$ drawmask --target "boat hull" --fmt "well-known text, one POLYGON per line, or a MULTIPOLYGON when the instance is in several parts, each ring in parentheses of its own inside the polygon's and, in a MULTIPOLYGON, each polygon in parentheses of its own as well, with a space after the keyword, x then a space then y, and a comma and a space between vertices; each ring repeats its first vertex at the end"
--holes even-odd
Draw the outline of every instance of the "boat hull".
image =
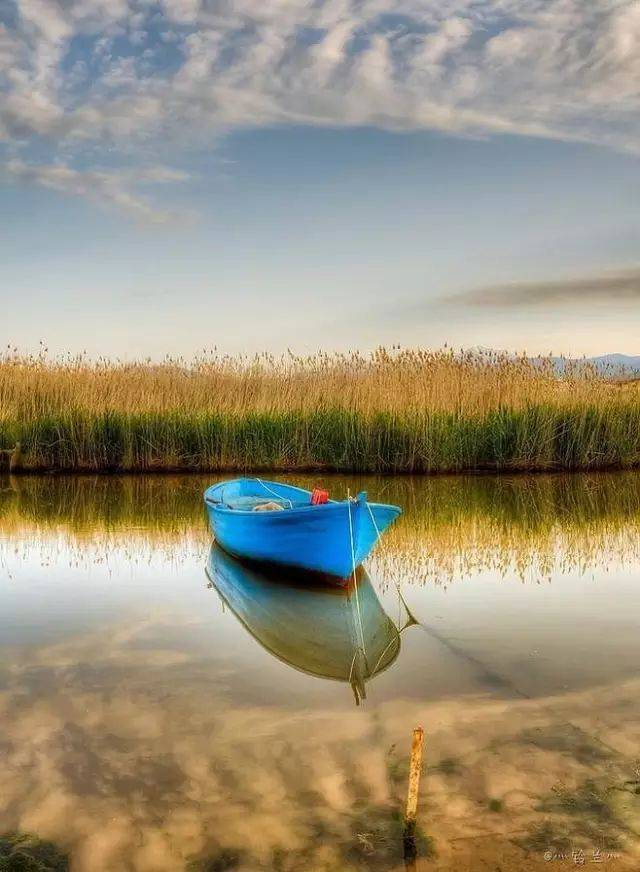
POLYGON ((367 502, 365 497, 354 501, 331 502, 314 506, 309 504, 280 511, 251 512, 235 510, 204 495, 214 539, 225 551, 238 558, 277 565, 290 566, 331 575, 338 578, 346 578, 367 557, 380 535, 401 512, 398 507, 367 502))

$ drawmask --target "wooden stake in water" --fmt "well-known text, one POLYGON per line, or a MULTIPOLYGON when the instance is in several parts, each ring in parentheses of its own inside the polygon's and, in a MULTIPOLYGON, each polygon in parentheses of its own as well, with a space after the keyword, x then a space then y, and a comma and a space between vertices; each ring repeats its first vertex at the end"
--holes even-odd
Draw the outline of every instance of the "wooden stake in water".
POLYGON ((22 456, 21 444, 19 441, 13 449, 4 449, 0 450, 0 466, 4 467, 8 467, 8 471, 11 473, 17 470, 21 464, 22 456))
POLYGON ((13 450, 10 455, 9 460, 9 473, 13 472, 18 469, 21 463, 22 459, 22 450, 21 443, 17 442, 13 450))
POLYGON ((418 727, 413 730, 412 746, 409 777, 404 833, 404 854, 406 860, 414 860, 416 856, 415 833, 423 748, 424 732, 422 727, 418 727))

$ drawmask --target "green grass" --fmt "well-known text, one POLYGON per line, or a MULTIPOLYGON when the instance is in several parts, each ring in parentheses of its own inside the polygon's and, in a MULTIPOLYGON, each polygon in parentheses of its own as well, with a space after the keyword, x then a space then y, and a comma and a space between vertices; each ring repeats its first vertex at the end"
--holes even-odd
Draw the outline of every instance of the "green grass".
POLYGON ((20 441, 23 451, 22 468, 29 470, 144 472, 158 470, 240 471, 245 470, 306 470, 433 473, 472 470, 590 470, 608 468, 631 468, 640 465, 640 404, 631 402, 613 407, 540 405, 516 409, 502 408, 473 416, 449 412, 415 413, 382 412, 368 415, 339 408, 316 413, 307 411, 250 413, 241 416, 198 412, 170 411, 141 413, 69 411, 39 417, 25 422, 0 418, 0 447, 8 448, 20 441))
POLYGON ((33 835, 22 833, 8 833, 0 836, 0 872, 67 872, 69 865, 68 859, 56 846, 33 835))

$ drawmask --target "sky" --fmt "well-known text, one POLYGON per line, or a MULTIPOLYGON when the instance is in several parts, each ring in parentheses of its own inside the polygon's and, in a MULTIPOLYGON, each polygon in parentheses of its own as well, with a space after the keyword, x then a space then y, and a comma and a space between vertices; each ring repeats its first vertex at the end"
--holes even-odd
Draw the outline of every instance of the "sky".
POLYGON ((0 8, 0 342, 23 351, 78 352, 124 358, 186 356, 215 347, 224 352, 339 350, 383 345, 481 347, 576 356, 618 352, 640 355, 640 3, 609 0, 79 0, 4 0, 0 8))

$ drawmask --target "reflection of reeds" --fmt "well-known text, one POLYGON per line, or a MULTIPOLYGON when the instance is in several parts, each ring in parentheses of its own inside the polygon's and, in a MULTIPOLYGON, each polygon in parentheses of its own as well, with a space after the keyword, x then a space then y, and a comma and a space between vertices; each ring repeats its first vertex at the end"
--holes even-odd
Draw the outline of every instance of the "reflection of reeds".
MULTIPOLYGON (((636 473, 594 473, 596 474, 504 477, 447 477, 424 481, 408 480, 404 504, 407 513, 386 533, 384 545, 372 558, 381 576, 392 577, 398 570, 415 581, 451 580, 458 576, 491 569, 502 575, 514 574, 520 577, 532 569, 538 578, 549 576, 554 569, 583 570, 589 567, 640 558, 640 479, 636 473)), ((386 489, 385 498, 401 500, 402 494, 391 494, 386 489)))
MULTIPOLYGON (((523 574, 531 567, 544 576, 555 567, 582 569, 595 564, 640 557, 640 478, 634 472, 547 476, 418 478, 414 477, 325 477, 324 482, 337 498, 364 488, 375 498, 404 506, 404 515, 383 537, 370 562, 380 577, 393 579, 400 573, 416 582, 451 578, 492 567, 497 572, 523 574)), ((0 539, 47 542, 54 538, 80 548, 91 542, 100 547, 117 547, 134 554, 146 549, 176 555, 192 553, 194 548, 204 555, 210 537, 202 502, 202 492, 210 480, 203 476, 128 476, 34 477, 12 478, 12 486, 0 491, 0 539)), ((310 488, 318 480, 299 475, 287 479, 310 488)))
POLYGON ((91 470, 218 469, 259 468, 421 472, 472 469, 544 469, 631 466, 640 462, 640 394, 630 386, 617 386, 588 366, 570 366, 558 377, 551 362, 537 363, 498 355, 420 351, 388 352, 381 350, 368 359, 357 354, 274 359, 266 355, 251 359, 209 356, 188 364, 180 360, 156 364, 90 363, 81 358, 58 362, 12 355, 0 359, 0 448, 22 441, 24 467, 91 470))

